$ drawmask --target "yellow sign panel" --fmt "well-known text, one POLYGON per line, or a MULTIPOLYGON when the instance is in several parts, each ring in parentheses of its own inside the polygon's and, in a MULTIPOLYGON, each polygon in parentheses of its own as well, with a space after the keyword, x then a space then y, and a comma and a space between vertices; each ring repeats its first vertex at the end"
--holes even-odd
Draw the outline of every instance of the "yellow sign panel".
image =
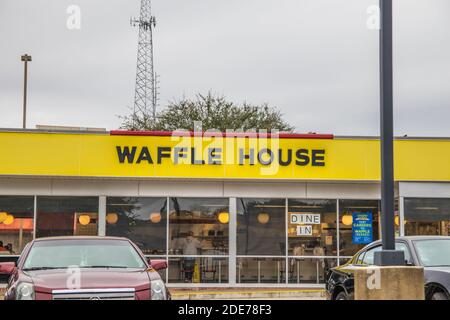
MULTIPOLYGON (((371 181, 380 179, 380 157, 378 140, 333 139, 268 139, 246 138, 205 138, 146 136, 130 136, 90 134, 28 133, 0 132, 0 175, 30 175, 96 177, 151 177, 241 179, 333 180, 360 180, 371 181)), ((396 140, 395 145, 395 179, 405 181, 450 181, 450 140, 396 140)))

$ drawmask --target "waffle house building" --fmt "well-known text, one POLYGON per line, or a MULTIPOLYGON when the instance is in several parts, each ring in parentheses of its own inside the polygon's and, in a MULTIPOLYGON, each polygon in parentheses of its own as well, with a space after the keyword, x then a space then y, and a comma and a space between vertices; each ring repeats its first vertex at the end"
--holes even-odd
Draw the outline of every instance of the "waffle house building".
MULTIPOLYGON (((322 286, 327 269, 344 262, 363 246, 380 237, 380 164, 379 139, 370 137, 340 137, 331 135, 204 134, 156 132, 82 132, 2 129, 0 136, 0 260, 17 258, 24 246, 34 238, 67 235, 102 235, 127 237, 137 244, 148 257, 167 259, 169 267, 163 275, 169 286, 249 286, 322 286)), ((450 235, 450 138, 396 138, 395 146, 396 231, 398 235, 450 235)))

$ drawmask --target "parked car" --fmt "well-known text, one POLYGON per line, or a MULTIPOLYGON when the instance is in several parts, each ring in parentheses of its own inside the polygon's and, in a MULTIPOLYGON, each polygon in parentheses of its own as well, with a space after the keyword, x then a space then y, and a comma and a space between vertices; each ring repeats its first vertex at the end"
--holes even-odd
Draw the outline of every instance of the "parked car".
POLYGON ((0 273, 10 274, 5 295, 5 300, 152 300, 163 300, 170 299, 170 294, 158 271, 167 268, 167 262, 163 260, 146 260, 139 248, 128 239, 111 237, 54 237, 52 238, 40 238, 32 241, 26 246, 17 262, 8 262, 0 263, 0 273))
MULTIPOLYGON (((396 238, 396 250, 401 250, 405 252, 405 264, 412 266, 423 266, 425 277, 425 296, 427 300, 450 300, 450 237, 434 236, 410 236, 396 238)), ((330 269, 326 276, 326 291, 329 299, 334 300, 350 300, 354 298, 354 277, 353 270, 357 267, 366 267, 374 264, 374 252, 381 250, 381 241, 376 241, 366 246, 352 257, 346 264, 330 269)))

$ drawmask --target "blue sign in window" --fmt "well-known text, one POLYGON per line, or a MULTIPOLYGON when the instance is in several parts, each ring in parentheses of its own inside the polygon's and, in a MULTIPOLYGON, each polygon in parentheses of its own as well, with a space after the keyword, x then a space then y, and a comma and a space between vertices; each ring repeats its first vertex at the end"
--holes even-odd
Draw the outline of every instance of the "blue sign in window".
POLYGON ((352 242, 355 244, 367 244, 373 242, 373 216, 371 212, 353 212, 352 217, 353 215, 352 232, 352 242))

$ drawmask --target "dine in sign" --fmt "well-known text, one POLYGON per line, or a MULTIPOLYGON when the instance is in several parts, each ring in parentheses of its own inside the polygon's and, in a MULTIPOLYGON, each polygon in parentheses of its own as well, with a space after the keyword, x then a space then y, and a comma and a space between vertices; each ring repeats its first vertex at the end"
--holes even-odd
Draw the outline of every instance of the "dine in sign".
POLYGON ((307 225, 309 226, 297 226, 296 230, 297 232, 297 236, 312 236, 313 234, 313 226, 311 225, 307 225))
POLYGON ((312 213, 305 213, 297 214, 291 213, 290 216, 290 223, 293 224, 298 224, 300 225, 296 227, 296 230, 297 236, 312 236, 313 234, 313 225, 317 225, 321 223, 321 218, 320 214, 312 213))

